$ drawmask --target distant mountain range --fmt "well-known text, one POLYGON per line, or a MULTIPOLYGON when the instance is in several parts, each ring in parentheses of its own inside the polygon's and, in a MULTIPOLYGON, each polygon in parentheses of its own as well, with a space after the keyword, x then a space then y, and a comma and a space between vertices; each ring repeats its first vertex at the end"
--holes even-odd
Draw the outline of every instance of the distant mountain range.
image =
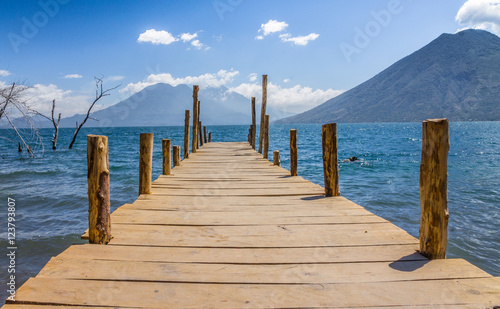
POLYGON ((399 122, 422 121, 429 118, 438 118, 445 117, 453 121, 477 121, 500 120, 500 38, 490 32, 479 30, 465 30, 455 34, 443 34, 421 49, 395 63, 369 80, 346 92, 306 112, 277 121, 277 123, 378 122, 399 122))
MULTIPOLYGON (((160 83, 145 88, 139 92, 116 104, 93 113, 91 117, 98 120, 88 120, 85 126, 90 127, 163 126, 173 126, 184 125, 185 110, 192 109, 192 87, 183 84, 175 86, 160 83)), ((204 125, 226 125, 251 124, 251 100, 223 86, 216 88, 208 88, 199 90, 199 97, 201 108, 201 120, 204 125)), ((83 120, 85 115, 76 115, 61 119, 60 127, 75 127, 75 123, 83 120)), ((267 112, 273 121, 290 115, 267 107, 267 112)), ((41 127, 52 127, 52 123, 38 116, 36 123, 41 127)), ((258 120, 260 113, 260 105, 256 105, 258 120)), ((192 110, 191 119, 192 124, 192 110)))

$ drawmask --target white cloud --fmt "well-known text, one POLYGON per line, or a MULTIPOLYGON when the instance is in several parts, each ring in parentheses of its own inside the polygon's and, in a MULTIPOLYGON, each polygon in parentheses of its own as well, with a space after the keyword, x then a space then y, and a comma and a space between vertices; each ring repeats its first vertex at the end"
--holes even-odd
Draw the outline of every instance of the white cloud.
POLYGON ((487 30, 500 36, 500 0, 469 0, 464 3, 457 13, 455 19, 463 27, 461 30, 469 28, 487 30))
MULTIPOLYGON (((259 28, 258 33, 262 33, 262 35, 258 35, 254 38, 258 40, 263 40, 265 36, 274 33, 281 32, 287 28, 289 25, 285 22, 280 22, 276 20, 270 20, 266 23, 261 25, 260 30, 259 28)), ((296 45, 300 45, 305 46, 311 41, 316 40, 320 35, 316 33, 311 33, 306 36, 298 36, 294 37, 289 33, 284 33, 279 35, 282 42, 291 42, 296 45)))
POLYGON ((146 42, 151 43, 155 45, 163 44, 164 45, 168 45, 179 40, 179 39, 173 36, 172 34, 167 31, 162 30, 158 31, 154 29, 150 29, 139 35, 138 42, 146 42))
MULTIPOLYGON (((337 90, 329 89, 325 90, 317 89, 315 90, 309 87, 303 87, 299 84, 289 88, 283 88, 272 83, 268 83, 268 105, 276 109, 290 113, 299 113, 312 108, 344 92, 343 90, 337 90)), ((250 83, 243 83, 238 86, 230 88, 230 90, 249 98, 254 97, 261 97, 262 93, 262 87, 260 84, 250 83)))
POLYGON ((180 35, 180 39, 184 42, 186 42, 190 41, 195 38, 199 36, 198 35, 197 33, 192 34, 188 33, 183 33, 180 35))
POLYGON ((198 76, 190 76, 175 78, 169 73, 152 74, 147 77, 145 81, 135 83, 131 83, 119 91, 121 93, 132 94, 136 93, 149 86, 159 83, 166 83, 175 86, 182 84, 190 84, 188 85, 196 84, 200 86, 200 88, 215 87, 219 87, 227 84, 233 81, 234 79, 239 73, 238 71, 230 70, 231 71, 224 70, 220 70, 216 73, 208 73, 198 76))
POLYGON ((11 73, 9 71, 5 70, 0 70, 0 76, 5 77, 11 75, 11 73))
MULTIPOLYGON (((161 30, 150 29, 139 35, 138 42, 146 42, 151 43, 155 45, 168 45, 175 42, 181 41, 185 43, 190 42, 191 45, 198 50, 202 49, 207 50, 211 48, 202 43, 198 39, 194 40, 199 36, 197 32, 192 34, 190 33, 183 33, 177 36, 175 36, 171 33, 167 31, 161 30)), ((188 51, 191 48, 187 48, 188 51)))
POLYGON ((204 47, 204 43, 203 45, 199 40, 193 40, 191 43, 192 46, 199 50, 204 47))
POLYGON ((304 46, 308 44, 311 40, 312 41, 316 40, 319 36, 320 35, 316 33, 312 33, 306 36, 302 36, 292 37, 291 34, 287 33, 286 34, 282 34, 279 36, 282 42, 291 42, 296 45, 300 45, 304 46))
POLYGON ((34 86, 25 91, 26 97, 31 108, 46 115, 49 115, 52 107, 52 101, 56 99, 56 114, 61 113, 63 118, 71 116, 77 113, 86 113, 90 103, 91 97, 87 95, 76 95, 70 90, 63 90, 52 84, 47 85, 39 84, 35 84, 34 86))
POLYGON ((106 78, 106 81, 119 81, 125 79, 125 76, 110 76, 106 78))
MULTIPOLYGON (((261 25, 260 29, 257 31, 263 33, 263 36, 266 36, 273 33, 280 32, 287 28, 288 24, 285 22, 280 22, 276 20, 270 20, 266 23, 261 25)), ((262 37, 262 36, 258 37, 260 40, 262 37)))
POLYGON ((286 83, 290 82, 290 79, 284 79, 283 82, 286 83))
POLYGON ((249 81, 252 82, 256 81, 257 79, 257 73, 252 73, 250 74, 249 75, 249 81))
POLYGON ((83 77, 82 75, 78 74, 67 74, 69 75, 65 75, 64 78, 67 79, 79 79, 83 77))

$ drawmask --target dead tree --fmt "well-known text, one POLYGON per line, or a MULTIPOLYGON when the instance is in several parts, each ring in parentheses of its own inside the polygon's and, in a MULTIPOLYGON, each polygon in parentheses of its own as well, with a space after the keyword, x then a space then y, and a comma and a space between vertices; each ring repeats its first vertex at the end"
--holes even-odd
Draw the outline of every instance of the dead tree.
POLYGON ((45 115, 37 111, 32 110, 34 113, 47 119, 53 123, 54 128, 55 132, 53 134, 52 145, 53 143, 52 149, 56 151, 57 145, 58 133, 59 129, 59 125, 61 118, 61 113, 58 114, 58 117, 57 122, 54 116, 55 108, 55 100, 53 100, 52 108, 51 117, 45 115))
POLYGON ((29 115, 30 109, 25 96, 24 93, 29 87, 13 83, 10 85, 0 87, 0 121, 5 118, 14 132, 18 139, 20 144, 22 144, 27 151, 30 157, 34 157, 35 155, 30 144, 37 146, 35 151, 39 150, 43 153, 43 143, 40 135, 33 123, 29 115), (28 130, 19 130, 10 117, 20 117, 25 120, 28 130))
POLYGON ((110 95, 109 92, 119 87, 121 85, 118 85, 112 88, 105 90, 103 90, 103 82, 102 78, 96 78, 95 76, 96 90, 96 95, 94 100, 90 106, 87 112, 86 116, 83 121, 79 124, 76 121, 76 127, 73 138, 69 146, 69 149, 72 149, 74 143, 80 130, 89 118, 97 121, 97 119, 90 117, 91 115, 92 110, 97 101, 99 101, 102 97, 110 95))

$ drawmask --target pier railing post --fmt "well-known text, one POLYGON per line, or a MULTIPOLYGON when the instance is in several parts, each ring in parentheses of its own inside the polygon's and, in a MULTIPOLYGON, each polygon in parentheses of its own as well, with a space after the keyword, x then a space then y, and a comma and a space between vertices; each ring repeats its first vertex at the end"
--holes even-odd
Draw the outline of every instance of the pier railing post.
POLYGON ((193 123, 192 144, 192 153, 196 153, 196 149, 198 148, 198 133, 197 129, 198 125, 198 96, 199 86, 194 84, 193 89, 193 123))
POLYGON ((322 126, 322 151, 324 176, 325 196, 329 197, 334 196, 340 196, 339 183, 338 160, 338 152, 337 154, 338 147, 336 123, 330 123, 322 126))
POLYGON ((204 135, 204 143, 207 143, 207 127, 205 126, 203 127, 204 135))
POLYGON ((152 165, 153 143, 153 133, 140 133, 140 151, 139 174, 139 195, 144 194, 151 194, 152 165))
POLYGON ((107 136, 91 135, 87 135, 87 152, 88 174, 88 188, 89 210, 89 242, 95 244, 107 244, 111 239, 110 202, 110 182, 109 163, 108 140, 107 136))
POLYGON ((297 176, 297 133, 296 129, 291 129, 290 132, 290 168, 291 176, 297 176))
POLYGON ((420 196, 421 210, 420 233, 420 253, 430 259, 442 259, 446 258, 446 252, 448 236, 448 221, 449 217, 447 195, 447 165, 449 146, 449 128, 448 119, 431 119, 423 121, 422 134, 422 150, 420 172, 420 196))
POLYGON ((163 167, 163 175, 170 175, 171 173, 171 140, 169 139, 162 139, 162 147, 163 167))
POLYGON ((200 142, 200 147, 203 146, 203 136, 202 129, 203 127, 201 125, 201 120, 198 124, 198 128, 200 128, 198 136, 198 138, 200 142))
POLYGON ((208 142, 210 143, 211 142, 211 138, 212 134, 213 133, 209 132, 208 137, 208 142))
POLYGON ((267 75, 262 75, 262 98, 261 113, 260 126, 259 139, 259 143, 258 152, 262 154, 263 149, 264 127, 265 115, 266 111, 267 99, 267 75))
POLYGON ((174 145, 173 148, 173 159, 174 167, 182 165, 181 164, 181 160, 180 153, 181 151, 180 146, 176 145, 174 145))
POLYGON ((255 101, 255 97, 253 97, 251 98, 252 110, 252 129, 251 144, 253 149, 257 148, 256 147, 256 110, 255 101))
POLYGON ((189 156, 189 130, 190 114, 190 110, 185 110, 185 121, 184 140, 184 159, 187 159, 189 156))
POLYGON ((269 146, 269 115, 265 115, 264 128, 264 144, 263 157, 266 159, 268 159, 269 146))
POLYGON ((273 161, 274 165, 281 166, 280 159, 280 154, 279 150, 275 150, 273 153, 273 161))

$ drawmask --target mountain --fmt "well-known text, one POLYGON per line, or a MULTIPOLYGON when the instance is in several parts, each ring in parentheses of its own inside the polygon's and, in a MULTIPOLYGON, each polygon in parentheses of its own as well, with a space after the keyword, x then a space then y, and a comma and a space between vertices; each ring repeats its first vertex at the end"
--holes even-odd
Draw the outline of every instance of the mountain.
POLYGON ((306 112, 277 121, 277 123, 379 122, 401 122, 422 121, 426 119, 445 117, 453 121, 477 121, 500 120, 500 38, 492 33, 481 30, 465 30, 455 34, 443 34, 419 50, 395 63, 369 80, 346 92, 306 112))
MULTIPOLYGON (((139 92, 116 104, 93 113, 91 117, 99 121, 90 120, 84 125, 88 127, 97 126, 107 127, 142 126, 173 126, 184 125, 185 109, 192 109, 192 87, 183 84, 175 86, 159 83, 145 88, 139 92)), ((223 86, 216 88, 208 88, 199 90, 199 98, 201 106, 201 120, 204 125, 218 125, 251 124, 251 100, 223 86)), ((75 115, 71 117, 61 119, 60 127, 75 127, 75 123, 84 119, 84 115, 75 115)), ((290 115, 284 115, 278 111, 268 108, 269 118, 275 120, 290 115)), ((50 127, 53 125, 48 121, 42 119, 36 123, 43 127, 50 127)), ((260 104, 257 108, 257 115, 260 115, 260 104)), ((192 122, 192 111, 191 112, 191 124, 192 122)))

